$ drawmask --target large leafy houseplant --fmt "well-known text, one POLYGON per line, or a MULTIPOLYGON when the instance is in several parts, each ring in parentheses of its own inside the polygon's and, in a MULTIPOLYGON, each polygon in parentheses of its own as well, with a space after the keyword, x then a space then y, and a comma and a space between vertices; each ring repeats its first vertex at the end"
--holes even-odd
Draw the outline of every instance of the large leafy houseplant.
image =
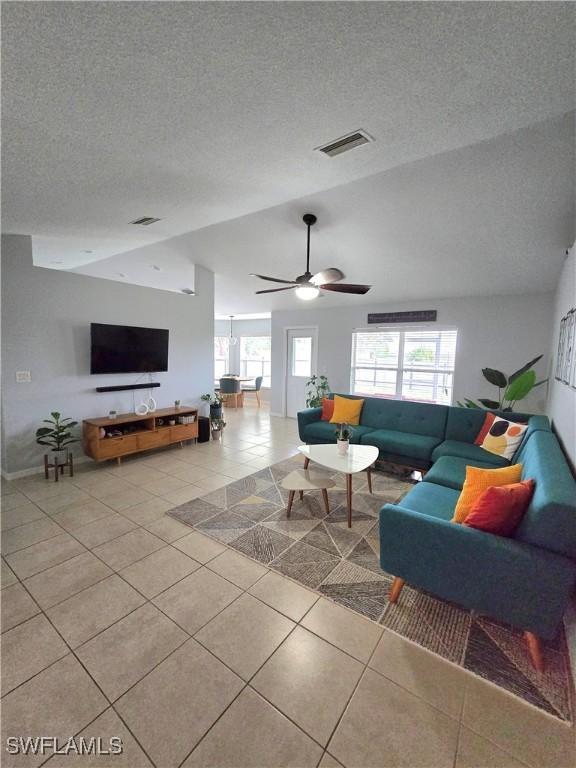
POLYGON ((322 401, 330 392, 330 388, 327 377, 324 375, 313 375, 306 383, 306 405, 308 408, 319 407, 322 405, 322 401))
POLYGON ((78 438, 74 437, 71 430, 79 423, 69 418, 62 418, 60 412, 51 412, 51 419, 44 419, 42 422, 51 426, 37 428, 36 434, 36 442, 40 445, 49 447, 54 454, 60 464, 61 462, 62 454, 67 453, 68 445, 78 442, 78 438))
POLYGON ((537 381, 533 367, 543 356, 539 355, 516 371, 508 376, 499 370, 491 368, 482 368, 482 374, 487 381, 498 388, 498 399, 478 398, 478 403, 466 397, 463 402, 458 402, 458 406, 470 408, 484 408, 509 412, 513 411, 516 402, 524 399, 536 387, 544 384, 546 380, 537 381))

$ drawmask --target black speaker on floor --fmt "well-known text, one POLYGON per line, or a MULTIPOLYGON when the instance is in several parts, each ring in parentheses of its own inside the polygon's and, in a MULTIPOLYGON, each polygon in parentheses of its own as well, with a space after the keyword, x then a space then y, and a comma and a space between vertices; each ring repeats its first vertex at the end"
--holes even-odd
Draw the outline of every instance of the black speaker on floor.
POLYGON ((210 439, 210 418, 203 416, 198 416, 198 442, 201 443, 208 442, 210 439))

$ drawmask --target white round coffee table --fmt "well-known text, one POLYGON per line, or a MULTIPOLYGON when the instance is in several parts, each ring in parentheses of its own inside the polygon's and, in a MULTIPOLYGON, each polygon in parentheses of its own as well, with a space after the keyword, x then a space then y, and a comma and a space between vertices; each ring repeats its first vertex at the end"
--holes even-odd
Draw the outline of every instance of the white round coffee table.
POLYGON ((297 450, 305 456, 304 466, 307 470, 310 460, 332 470, 342 472, 346 477, 347 506, 348 516, 348 528, 352 526, 352 475, 368 469, 368 482, 370 494, 372 491, 371 474, 370 469, 378 457, 378 448, 374 446, 362 445, 350 445, 346 454, 339 454, 337 444, 319 444, 317 445, 300 445, 297 450))
POLYGON ((290 517, 291 510, 295 492, 298 491, 302 500, 304 491, 315 490, 321 490, 327 515, 330 511, 327 490, 336 484, 328 475, 304 469, 305 470, 295 470, 288 474, 281 482, 282 487, 289 491, 289 496, 287 510, 287 517, 290 517))

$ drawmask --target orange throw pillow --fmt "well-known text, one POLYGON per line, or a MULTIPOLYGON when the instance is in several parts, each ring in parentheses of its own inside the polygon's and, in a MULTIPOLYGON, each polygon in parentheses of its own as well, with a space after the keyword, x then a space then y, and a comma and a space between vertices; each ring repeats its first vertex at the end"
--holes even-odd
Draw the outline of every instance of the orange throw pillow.
POLYGON ((326 421, 330 421, 333 415, 334 409, 334 400, 326 398, 322 399, 322 411, 321 420, 326 421))
POLYGON ((456 506, 452 522, 463 523, 475 503, 485 490, 490 487, 506 485, 520 482, 521 478, 522 464, 517 464, 507 467, 492 469, 484 469, 471 466, 466 466, 466 479, 456 506))
POLYGON ((511 536, 519 525, 532 497, 535 485, 534 480, 530 479, 522 482, 496 487, 491 487, 485 490, 473 505, 465 520, 464 525, 486 532, 502 536, 511 536))

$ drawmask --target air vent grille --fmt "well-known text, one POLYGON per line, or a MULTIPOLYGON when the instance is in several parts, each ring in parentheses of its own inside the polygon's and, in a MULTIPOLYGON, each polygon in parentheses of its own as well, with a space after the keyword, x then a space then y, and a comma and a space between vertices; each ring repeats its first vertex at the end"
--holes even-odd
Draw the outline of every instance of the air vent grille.
POLYGON ((364 145, 374 140, 364 131, 356 131, 317 148, 317 150, 330 157, 336 156, 357 147, 364 145))
POLYGON ((129 223, 135 225, 148 226, 161 220, 160 218, 145 216, 146 217, 141 217, 129 223))

